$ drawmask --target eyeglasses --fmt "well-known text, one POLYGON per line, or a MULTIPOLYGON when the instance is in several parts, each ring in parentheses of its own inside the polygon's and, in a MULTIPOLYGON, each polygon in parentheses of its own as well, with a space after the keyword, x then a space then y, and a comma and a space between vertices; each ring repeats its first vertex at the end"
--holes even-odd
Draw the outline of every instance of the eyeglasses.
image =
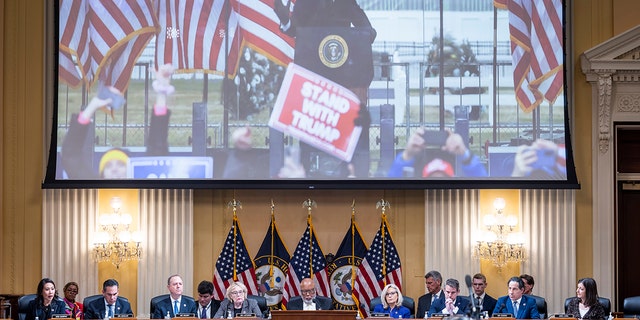
POLYGON ((391 296, 396 294, 399 292, 388 292, 387 291, 386 296, 391 296))
POLYGON ((301 290, 301 293, 304 294, 311 294, 315 293, 315 289, 310 289, 308 290, 301 290))
POLYGON ((243 291, 233 291, 229 293, 231 294, 230 295, 234 296, 238 296, 244 293, 243 291))

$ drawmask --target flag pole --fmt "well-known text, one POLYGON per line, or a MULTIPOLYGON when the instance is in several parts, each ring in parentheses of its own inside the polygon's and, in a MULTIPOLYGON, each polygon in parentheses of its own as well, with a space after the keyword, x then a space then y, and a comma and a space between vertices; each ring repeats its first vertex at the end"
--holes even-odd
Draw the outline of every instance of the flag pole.
POLYGON ((310 274, 310 278, 313 279, 314 278, 313 265, 313 234, 312 217, 311 213, 312 211, 312 207, 316 207, 316 202, 310 199, 308 199, 303 202, 303 207, 307 207, 307 221, 309 228, 309 250, 310 274))
POLYGON ((274 257, 274 236, 275 222, 275 218, 274 214, 275 206, 273 199, 271 199, 271 219, 270 230, 271 234, 270 263, 269 273, 270 283, 270 287, 273 288, 274 286, 273 272, 274 264, 273 265, 274 257))
POLYGON ((237 247, 236 249, 237 241, 237 228, 238 230, 237 221, 237 210, 242 208, 242 204, 234 198, 234 199, 229 202, 227 206, 232 208, 233 216, 233 281, 238 281, 237 274, 237 267, 236 263, 237 257, 237 247))
POLYGON ((385 241, 386 219, 386 208, 391 206, 389 202, 382 199, 376 204, 376 209, 381 208, 381 216, 382 222, 380 227, 381 241, 382 252, 381 257, 382 262, 381 265, 382 266, 381 273, 383 277, 383 282, 386 287, 386 283, 387 285, 386 278, 387 273, 386 268, 386 245, 385 241))

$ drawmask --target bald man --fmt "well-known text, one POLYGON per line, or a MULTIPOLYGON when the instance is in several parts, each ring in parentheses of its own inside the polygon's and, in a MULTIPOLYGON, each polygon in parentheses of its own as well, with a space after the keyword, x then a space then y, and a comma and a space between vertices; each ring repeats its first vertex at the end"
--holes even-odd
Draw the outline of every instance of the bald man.
POLYGON ((314 281, 310 278, 304 278, 300 283, 300 288, 301 296, 296 296, 291 298, 288 302, 286 306, 288 310, 329 310, 333 309, 333 302, 331 298, 324 297, 318 296, 314 281))

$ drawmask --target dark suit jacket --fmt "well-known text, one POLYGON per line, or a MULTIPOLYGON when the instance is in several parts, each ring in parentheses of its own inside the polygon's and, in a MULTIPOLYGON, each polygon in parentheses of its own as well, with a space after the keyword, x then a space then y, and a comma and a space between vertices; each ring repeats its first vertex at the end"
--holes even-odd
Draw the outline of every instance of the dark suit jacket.
MULTIPOLYGON (((454 306, 458 308, 456 314, 460 314, 464 315, 468 314, 471 310, 470 301, 466 298, 461 296, 457 296, 454 302, 454 306)), ((429 316, 435 313, 442 313, 442 310, 446 307, 445 298, 443 294, 436 300, 434 300, 430 307, 429 312, 429 316)))
MULTIPOLYGON (((104 298, 102 299, 97 299, 88 304, 84 306, 85 319, 104 319, 106 314, 106 307, 104 298)), ((114 310, 114 314, 133 314, 131 307, 129 302, 122 298, 118 297, 115 304, 114 310)))
POLYGON ((44 307, 37 298, 30 301, 27 307, 27 312, 24 320, 34 320, 37 316, 39 320, 46 320, 50 319, 52 314, 65 314, 65 302, 56 297, 52 301, 48 307, 44 307))
MULTIPOLYGON (((493 313, 493 309, 494 311, 497 301, 497 300, 489 295, 485 293, 485 295, 482 301, 482 305, 480 309, 480 311, 487 311, 490 317, 493 313)), ((470 296, 469 295, 469 299, 473 299, 473 296, 475 296, 475 293, 470 296)))
MULTIPOLYGON (((170 295, 169 297, 160 301, 156 304, 156 308, 151 316, 152 319, 163 319, 168 312, 171 318, 174 318, 175 316, 171 299, 170 295)), ((182 294, 180 305, 179 313, 190 313, 197 314, 197 307, 195 302, 193 298, 183 295, 182 294)))
MULTIPOLYGON (((209 316, 206 318, 214 318, 215 313, 216 313, 220 306, 220 301, 215 299, 212 299, 208 310, 209 316)), ((200 307, 199 303, 196 304, 197 310, 197 312, 196 317, 200 318, 200 312, 201 307, 200 307)))
MULTIPOLYGON (((256 301, 255 300, 246 298, 243 302, 240 314, 255 314, 258 318, 262 317, 262 313, 256 301)), ((230 299, 224 299, 220 304, 220 306, 217 311, 213 318, 226 318, 228 311, 235 313, 233 303, 230 299)))
POLYGON ((505 296, 501 297, 497 300, 496 306, 493 311, 493 313, 509 313, 514 314, 515 318, 520 319, 540 319, 535 299, 527 296, 523 294, 519 305, 519 309, 517 314, 514 313, 512 301, 509 298, 509 296, 505 296))
MULTIPOLYGON (((431 304, 432 293, 428 293, 426 294, 421 296, 418 300, 418 307, 416 315, 416 318, 421 318, 429 311, 431 304)), ((444 292, 441 290, 439 293, 439 297, 444 295, 444 292)))
MULTIPOLYGON (((333 310, 333 299, 321 296, 317 296, 313 299, 316 305, 316 310, 333 310)), ((294 296, 288 301, 286 306, 288 310, 303 310, 303 300, 301 296, 294 296)))
POLYGON ((586 319, 602 319, 607 317, 608 315, 605 314, 604 307, 596 299, 596 304, 590 307, 583 317, 580 314, 579 305, 580 299, 576 297, 571 300, 567 308, 566 314, 572 317, 586 319))

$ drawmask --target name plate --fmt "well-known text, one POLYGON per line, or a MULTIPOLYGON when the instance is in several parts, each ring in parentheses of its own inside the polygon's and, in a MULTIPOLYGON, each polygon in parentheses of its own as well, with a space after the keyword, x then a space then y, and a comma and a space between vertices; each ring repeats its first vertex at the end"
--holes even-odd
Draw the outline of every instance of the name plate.
POLYGON ((240 318, 253 318, 257 316, 253 313, 237 313, 236 312, 235 317, 240 318))
POLYGON ((372 313, 371 316, 373 318, 387 318, 391 316, 387 313, 372 313))
POLYGON ((445 313, 435 313, 430 316, 433 317, 438 318, 447 317, 451 316, 451 314, 445 313))
POLYGON ((131 313, 126 313, 124 314, 116 314, 115 313, 114 318, 132 318, 135 316, 131 313))
POLYGON ((176 317, 181 318, 191 318, 195 317, 195 314, 193 313, 180 313, 176 314, 176 317))
POLYGON ((514 317, 513 314, 509 313, 493 313, 492 316, 494 318, 512 318, 514 317))
POLYGON ((50 319, 58 319, 71 318, 71 315, 69 314, 52 314, 50 319))

